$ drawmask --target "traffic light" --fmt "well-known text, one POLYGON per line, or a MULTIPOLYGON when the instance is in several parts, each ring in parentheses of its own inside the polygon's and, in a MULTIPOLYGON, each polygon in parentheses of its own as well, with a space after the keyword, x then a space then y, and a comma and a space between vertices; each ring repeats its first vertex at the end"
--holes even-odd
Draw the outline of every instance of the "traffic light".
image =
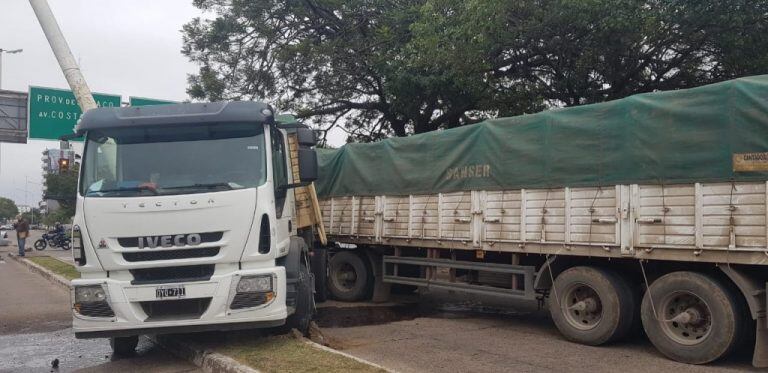
POLYGON ((61 158, 58 160, 59 168, 59 172, 65 172, 69 170, 70 164, 70 160, 67 158, 61 158))

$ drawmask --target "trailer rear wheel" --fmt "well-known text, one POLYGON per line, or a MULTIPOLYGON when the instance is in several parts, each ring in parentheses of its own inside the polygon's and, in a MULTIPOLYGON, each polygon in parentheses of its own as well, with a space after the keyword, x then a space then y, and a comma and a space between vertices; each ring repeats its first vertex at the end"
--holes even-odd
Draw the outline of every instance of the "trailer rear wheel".
POLYGON ((571 268, 561 273, 555 280, 549 306, 552 318, 561 333, 569 340, 588 345, 599 345, 619 339, 626 335, 631 328, 635 319, 636 308, 636 300, 626 280, 609 270, 592 267, 581 266, 571 268))
POLYGON ((641 316, 644 329, 649 339, 661 353, 676 361, 692 364, 704 364, 726 356, 739 343, 743 319, 740 313, 740 305, 731 291, 718 281, 710 276, 694 272, 681 271, 667 274, 654 281, 646 292, 642 302, 641 316))
POLYGON ((346 301, 356 301, 361 300, 366 296, 369 286, 369 279, 371 275, 364 261, 360 256, 353 252, 347 251, 343 251, 337 253, 331 257, 329 265, 329 273, 328 284, 329 290, 335 299, 346 301))
POLYGON ((130 356, 134 354, 138 343, 139 336, 128 336, 126 337, 114 337, 110 338, 110 345, 113 351, 114 355, 119 356, 130 356))

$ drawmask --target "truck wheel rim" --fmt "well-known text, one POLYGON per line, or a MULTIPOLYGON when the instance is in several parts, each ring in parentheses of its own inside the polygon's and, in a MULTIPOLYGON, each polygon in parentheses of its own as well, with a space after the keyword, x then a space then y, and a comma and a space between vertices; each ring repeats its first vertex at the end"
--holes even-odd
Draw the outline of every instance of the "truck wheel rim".
POLYGON ((567 322, 573 327, 580 330, 590 330, 596 328, 602 319, 603 313, 602 303, 596 290, 588 285, 581 283, 576 283, 567 288, 563 295, 561 303, 561 308, 567 322))
POLYGON ((667 337, 680 344, 685 345, 695 345, 703 342, 710 335, 712 328, 712 320, 710 307, 703 299, 692 293, 685 291, 678 291, 669 294, 661 301, 661 307, 659 312, 664 314, 659 317, 663 332, 667 337))
POLYGON ((357 274, 354 268, 351 264, 347 263, 343 263, 338 269, 335 274, 334 278, 339 286, 340 287, 346 290, 353 289, 357 281, 357 274))

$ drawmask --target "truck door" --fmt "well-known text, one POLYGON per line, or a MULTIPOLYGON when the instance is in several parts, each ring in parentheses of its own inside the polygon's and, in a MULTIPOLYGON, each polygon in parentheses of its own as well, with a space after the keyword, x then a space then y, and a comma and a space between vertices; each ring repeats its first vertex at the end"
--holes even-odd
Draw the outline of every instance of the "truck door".
POLYGON ((291 209, 293 205, 293 193, 289 193, 289 188, 287 187, 290 183, 289 177, 287 155, 287 145, 284 136, 281 131, 270 125, 270 133, 272 157, 273 180, 275 199, 275 223, 272 231, 276 236, 276 248, 278 253, 282 253, 289 246, 292 227, 291 228, 291 221, 293 213, 291 209))

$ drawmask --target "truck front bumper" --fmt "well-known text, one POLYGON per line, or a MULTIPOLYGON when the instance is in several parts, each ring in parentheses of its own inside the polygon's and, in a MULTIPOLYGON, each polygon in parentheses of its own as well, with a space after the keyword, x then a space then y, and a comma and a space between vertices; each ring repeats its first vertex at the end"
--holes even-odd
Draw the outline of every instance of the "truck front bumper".
POLYGON ((228 330, 279 326, 284 324, 288 314, 286 303, 286 276, 284 267, 270 267, 251 270, 240 270, 219 275, 215 274, 208 281, 180 282, 145 285, 134 285, 129 281, 122 281, 111 278, 101 279, 78 279, 72 281, 71 304, 75 304, 74 289, 79 286, 88 285, 101 285, 107 293, 107 302, 115 315, 111 317, 99 317, 83 316, 73 308, 73 328, 77 338, 91 338, 125 336, 147 334, 162 334, 218 330, 228 330), (270 301, 254 307, 234 309, 229 308, 235 295, 237 283, 242 276, 271 275, 274 295, 270 301), (184 297, 160 300, 165 308, 161 317, 153 316, 148 305, 157 305, 156 290, 158 286, 171 287, 182 285, 185 291, 184 297), (173 302, 180 302, 174 306, 173 302), (173 312, 178 309, 177 315, 173 312))

